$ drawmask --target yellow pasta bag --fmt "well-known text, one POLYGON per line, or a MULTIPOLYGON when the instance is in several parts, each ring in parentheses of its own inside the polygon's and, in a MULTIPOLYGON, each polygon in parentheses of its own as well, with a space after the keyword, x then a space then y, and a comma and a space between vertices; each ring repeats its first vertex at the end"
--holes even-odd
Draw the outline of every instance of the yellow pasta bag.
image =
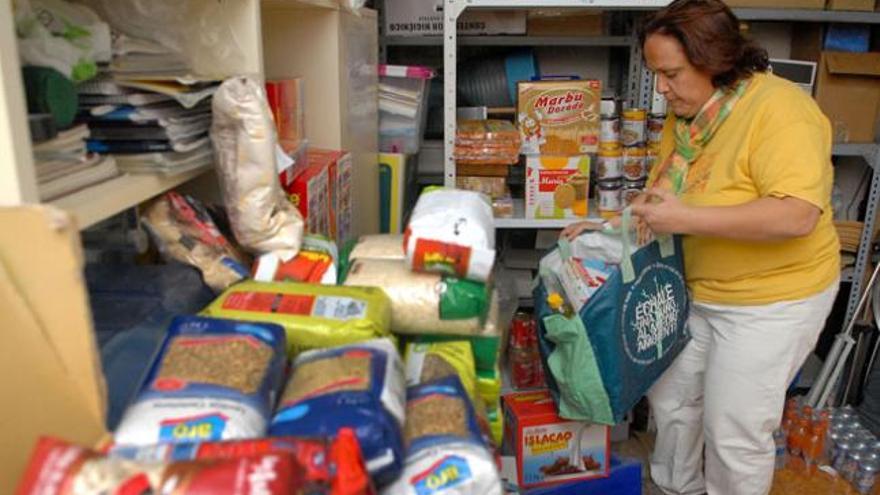
POLYGON ((477 393, 486 404, 497 404, 500 398, 502 386, 501 372, 496 363, 496 369, 490 372, 480 371, 476 377, 476 389, 477 393))
POLYGON ((465 391, 474 403, 477 396, 476 379, 476 368, 470 341, 466 340, 456 340, 426 343, 407 343, 404 354, 406 382, 408 387, 450 376, 458 376, 465 391))
POLYGON ((289 356, 293 356, 305 350, 325 348, 354 343, 381 337, 393 338, 390 332, 390 301, 380 288, 346 287, 285 282, 281 283, 271 283, 248 281, 230 287, 203 311, 204 315, 230 319, 277 323, 286 329, 289 356))

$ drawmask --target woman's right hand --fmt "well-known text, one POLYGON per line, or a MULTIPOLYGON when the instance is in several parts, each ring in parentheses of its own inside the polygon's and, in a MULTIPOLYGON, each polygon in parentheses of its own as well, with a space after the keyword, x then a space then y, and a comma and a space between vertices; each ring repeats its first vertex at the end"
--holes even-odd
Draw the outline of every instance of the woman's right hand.
POLYGON ((560 233, 560 238, 572 241, 586 231, 595 231, 604 229, 602 223, 599 223, 591 221, 582 221, 567 225, 560 233))

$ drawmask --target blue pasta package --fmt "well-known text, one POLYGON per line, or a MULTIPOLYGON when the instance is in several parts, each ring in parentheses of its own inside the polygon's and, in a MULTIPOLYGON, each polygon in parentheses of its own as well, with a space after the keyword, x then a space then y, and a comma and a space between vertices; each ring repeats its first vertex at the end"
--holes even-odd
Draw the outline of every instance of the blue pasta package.
POLYGON ((382 491, 382 495, 425 495, 439 493, 446 495, 499 495, 503 492, 495 460, 484 441, 478 425, 474 408, 460 380, 455 375, 443 378, 408 388, 404 437, 406 448, 406 461, 403 473, 395 482, 382 491))
POLYGON ((286 356, 286 339, 283 327, 269 323, 257 323, 193 316, 179 316, 173 320, 137 394, 127 408, 114 435, 116 445, 147 445, 151 444, 253 438, 265 435, 275 399, 283 382, 286 356))
POLYGON ((405 388, 402 361, 391 339, 381 338, 355 344, 304 352, 295 359, 290 378, 283 392, 278 410, 269 428, 269 434, 273 436, 333 436, 341 428, 348 427, 354 429, 364 455, 367 468, 378 485, 389 483, 399 475, 403 462, 403 451, 401 429, 404 422, 405 388))

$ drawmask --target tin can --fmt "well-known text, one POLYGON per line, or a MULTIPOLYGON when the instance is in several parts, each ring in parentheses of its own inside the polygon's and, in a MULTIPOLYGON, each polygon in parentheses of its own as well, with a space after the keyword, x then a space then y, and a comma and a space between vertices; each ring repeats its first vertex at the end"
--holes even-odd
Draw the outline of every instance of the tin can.
POLYGON ((603 97, 600 102, 600 116, 604 118, 605 117, 618 117, 618 113, 617 100, 613 97, 603 97))
POLYGON ((623 151, 619 149, 600 149, 597 158, 597 181, 617 180, 623 177, 623 151))
POLYGON ((600 135, 599 140, 600 144, 600 148, 615 148, 620 146, 620 120, 616 115, 612 116, 608 116, 602 115, 600 122, 600 135))
POLYGON ((656 166, 659 159, 659 151, 657 148, 649 146, 646 150, 645 167, 647 174, 650 174, 654 167, 656 166))
POLYGON ((628 109, 623 112, 623 116, 621 128, 621 142, 623 146, 634 146, 643 145, 646 141, 646 112, 642 109, 628 109))
POLYGON ((832 456, 832 466, 837 472, 842 472, 848 456, 849 452, 853 450, 853 443, 845 439, 837 443, 832 456))
POLYGON ((622 198, 624 206, 630 206, 637 196, 643 192, 646 182, 644 181, 633 181, 625 180, 623 185, 622 198))
POLYGON ((875 484, 877 476, 880 471, 880 462, 874 461, 865 461, 860 465, 853 481, 857 491, 861 494, 867 494, 871 493, 875 484))
POLYGON ((623 182, 620 180, 611 180, 607 181, 602 181, 598 183, 599 210, 601 215, 605 217, 614 216, 623 209, 623 200, 622 196, 623 188, 623 182))
POLYGON ((859 469, 860 464, 864 461, 864 450, 852 450, 847 455, 840 474, 844 477, 843 478, 851 482, 854 482, 859 469))
POLYGON ((623 176, 625 180, 632 181, 638 181, 647 178, 646 157, 646 149, 643 147, 630 147, 623 150, 623 176))
POLYGON ((663 127, 665 122, 665 115, 661 114, 650 114, 647 118, 646 129, 647 127, 647 141, 650 143, 657 143, 659 144, 662 138, 663 127))

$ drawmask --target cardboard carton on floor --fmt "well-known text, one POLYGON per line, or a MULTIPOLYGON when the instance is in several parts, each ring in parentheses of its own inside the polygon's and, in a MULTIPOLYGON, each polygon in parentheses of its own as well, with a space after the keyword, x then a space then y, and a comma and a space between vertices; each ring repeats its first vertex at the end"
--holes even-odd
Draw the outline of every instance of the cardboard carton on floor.
MULTIPOLYGON (((408 37, 430 35, 443 36, 443 0, 384 0, 385 33, 391 36, 404 36, 408 37)), ((526 11, 473 11, 467 10, 459 18, 457 24, 459 35, 521 35, 526 33, 526 11)))

